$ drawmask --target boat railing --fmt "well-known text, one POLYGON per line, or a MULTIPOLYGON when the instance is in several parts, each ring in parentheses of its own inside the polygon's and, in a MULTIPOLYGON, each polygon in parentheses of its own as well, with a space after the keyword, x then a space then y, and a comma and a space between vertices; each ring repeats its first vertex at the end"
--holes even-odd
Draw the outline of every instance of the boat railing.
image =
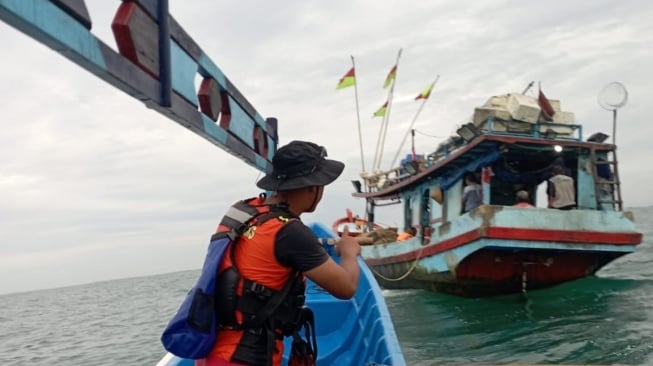
MULTIPOLYGON (((479 134, 510 136, 515 136, 565 141, 582 141, 582 125, 577 124, 546 121, 528 122, 511 119, 507 120, 489 117, 482 122, 474 125, 479 134)), ((466 144, 460 136, 452 136, 441 143, 435 151, 423 157, 413 164, 412 162, 404 163, 397 167, 384 171, 362 172, 361 177, 365 184, 365 189, 370 192, 382 190, 402 181, 407 178, 445 158, 466 144)))
POLYGON ((381 190, 395 184, 408 177, 412 175, 408 172, 402 167, 398 167, 385 171, 376 171, 368 173, 364 172, 361 173, 361 177, 365 183, 365 188, 371 192, 381 190))
POLYGON ((508 120, 498 119, 490 117, 477 126, 483 133, 494 135, 511 135, 526 136, 536 138, 545 138, 555 140, 561 140, 582 141, 582 125, 575 124, 545 121, 538 121, 533 123, 514 120, 508 120))
MULTIPOLYGON (((568 141, 582 141, 583 136, 582 131, 582 125, 578 124, 563 123, 546 121, 539 121, 534 123, 515 120, 505 120, 492 117, 488 117, 486 120, 473 126, 478 130, 478 133, 490 135, 515 136, 568 141)), ((426 156, 426 167, 430 166, 454 152, 465 145, 465 141, 461 138, 457 136, 453 136, 440 144, 436 150, 426 156)))

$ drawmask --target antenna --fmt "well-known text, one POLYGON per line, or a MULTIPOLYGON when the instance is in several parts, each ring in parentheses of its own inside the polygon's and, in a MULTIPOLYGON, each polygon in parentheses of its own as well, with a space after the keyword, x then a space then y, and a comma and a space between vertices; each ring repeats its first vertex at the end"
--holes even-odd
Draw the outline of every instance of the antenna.
POLYGON ((606 110, 613 112, 613 136, 612 143, 616 144, 616 128, 617 110, 627 104, 628 98, 628 94, 627 90, 623 84, 619 82, 612 82, 606 86, 598 93, 598 102, 600 106, 606 110))

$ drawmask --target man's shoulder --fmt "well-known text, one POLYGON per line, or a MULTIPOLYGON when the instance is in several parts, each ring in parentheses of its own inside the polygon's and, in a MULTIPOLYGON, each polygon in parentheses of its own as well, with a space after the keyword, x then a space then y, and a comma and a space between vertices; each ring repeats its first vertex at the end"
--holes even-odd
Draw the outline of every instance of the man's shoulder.
POLYGON ((284 234, 289 235, 305 235, 307 234, 314 235, 311 229, 298 219, 296 218, 287 218, 285 217, 281 219, 283 221, 283 225, 280 230, 284 232, 284 234))
POLYGON ((573 178, 563 174, 559 174, 550 178, 551 181, 556 181, 569 180, 573 180, 573 178))

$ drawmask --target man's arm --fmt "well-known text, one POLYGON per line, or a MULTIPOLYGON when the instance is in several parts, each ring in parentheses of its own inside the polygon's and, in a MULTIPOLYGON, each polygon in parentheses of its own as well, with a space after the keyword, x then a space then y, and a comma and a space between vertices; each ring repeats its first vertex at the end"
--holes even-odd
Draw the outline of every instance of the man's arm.
POLYGON ((331 257, 324 263, 306 272, 305 275, 317 284, 334 296, 341 299, 348 299, 354 296, 358 284, 360 273, 360 269, 358 265, 357 258, 361 251, 360 246, 354 238, 349 236, 346 228, 340 241, 336 245, 336 251, 341 257, 340 266, 331 257))

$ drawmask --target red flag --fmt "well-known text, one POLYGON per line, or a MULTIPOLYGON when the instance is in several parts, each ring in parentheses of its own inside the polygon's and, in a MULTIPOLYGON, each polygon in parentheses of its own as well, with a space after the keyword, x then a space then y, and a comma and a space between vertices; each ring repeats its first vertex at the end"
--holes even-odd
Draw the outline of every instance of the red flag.
POLYGON ((482 183, 489 184, 490 184, 491 180, 491 176, 495 175, 490 167, 483 167, 482 170, 481 179, 482 183))
POLYGON ((542 115, 544 119, 548 121, 552 121, 555 111, 551 104, 544 94, 540 88, 538 99, 538 103, 541 108, 542 115))

